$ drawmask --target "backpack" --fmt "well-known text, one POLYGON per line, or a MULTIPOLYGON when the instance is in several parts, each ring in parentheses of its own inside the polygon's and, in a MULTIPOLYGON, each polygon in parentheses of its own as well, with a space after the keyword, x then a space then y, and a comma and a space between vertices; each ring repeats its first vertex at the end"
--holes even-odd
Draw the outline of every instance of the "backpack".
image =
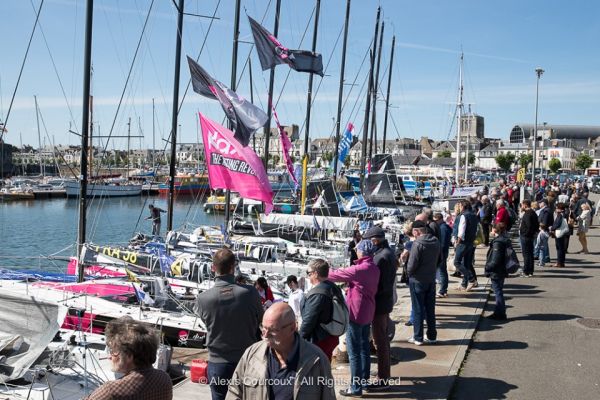
POLYGON ((512 246, 507 246, 506 251, 506 262, 505 260, 506 272, 509 274, 513 274, 517 272, 520 268, 520 263, 518 259, 517 255, 512 246))
POLYGON ((330 322, 320 324, 321 328, 331 335, 334 336, 340 336, 345 333, 349 324, 349 313, 347 305, 342 292, 336 285, 333 285, 330 290, 322 288, 316 288, 312 289, 310 295, 315 294, 323 294, 332 298, 333 307, 332 314, 332 318, 330 322))
POLYGON ((517 221, 518 217, 517 213, 515 211, 512 207, 506 207, 507 210, 509 215, 509 221, 507 229, 507 231, 511 229, 517 221))

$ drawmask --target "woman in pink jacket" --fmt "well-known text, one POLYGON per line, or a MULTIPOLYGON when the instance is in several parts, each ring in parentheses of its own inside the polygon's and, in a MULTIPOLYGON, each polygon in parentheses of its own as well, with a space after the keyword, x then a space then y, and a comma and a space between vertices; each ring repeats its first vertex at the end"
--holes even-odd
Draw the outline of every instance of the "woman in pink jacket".
POLYGON ((373 320, 375 309, 375 295, 377 291, 380 272, 373 260, 373 255, 377 249, 370 240, 361 240, 356 247, 358 257, 353 266, 329 272, 328 280, 335 282, 348 282, 348 290, 346 298, 349 311, 349 324, 346 334, 346 344, 350 363, 351 381, 350 387, 340 391, 341 396, 358 397, 362 395, 362 390, 368 385, 370 377, 370 345, 369 341, 370 331, 370 326, 373 320))

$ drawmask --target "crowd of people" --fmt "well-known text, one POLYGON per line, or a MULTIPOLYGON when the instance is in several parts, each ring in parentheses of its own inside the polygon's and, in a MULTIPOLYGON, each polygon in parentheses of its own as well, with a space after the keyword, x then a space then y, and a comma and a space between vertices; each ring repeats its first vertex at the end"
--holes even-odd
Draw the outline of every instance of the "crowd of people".
MULTIPOLYGON (((564 268, 570 236, 576 232, 584 254, 588 252, 586 235, 594 216, 594 205, 589 199, 585 184, 560 185, 556 182, 542 181, 535 188, 533 198, 521 199, 520 186, 503 183, 458 202, 453 211, 425 209, 406 225, 397 243, 389 243, 382 225, 374 225, 363 231, 355 231, 348 247, 351 264, 347 267, 333 270, 326 259, 314 259, 307 265, 305 277, 288 276, 286 282, 290 294, 287 302, 277 302, 264 277, 249 285, 235 277, 236 256, 227 248, 219 249, 213 256, 213 266, 216 276, 214 287, 198 295, 194 309, 207 326, 208 379, 213 399, 335 399, 334 382, 330 361, 343 333, 350 367, 350 381, 337 389, 342 396, 360 397, 366 392, 380 392, 388 390, 393 382, 390 368, 391 312, 397 300, 398 279, 409 287, 412 311, 406 325, 413 327, 413 334, 407 341, 417 346, 437 344, 436 299, 450 296, 448 259, 455 268, 453 275, 461 278, 454 294, 471 291, 479 286, 474 264, 476 247, 487 247, 484 272, 495 294, 495 311, 485 317, 497 320, 507 320, 503 286, 517 260, 510 233, 518 237, 522 260, 520 277, 531 277, 537 268, 545 268, 550 261, 549 240, 554 239, 557 253, 555 267, 564 268), (373 346, 377 356, 377 375, 371 376, 371 354, 373 346), (299 283, 307 280, 311 289, 305 293, 299 283), (450 259, 450 246, 455 250, 450 259), (348 321, 342 319, 345 310, 348 321)), ((151 333, 132 321, 116 322, 107 329, 107 342, 117 370, 127 376, 116 383, 109 382, 92 394, 89 399, 104 399, 110 393, 127 393, 152 378, 161 383, 165 376, 151 369, 152 357, 137 358, 139 351, 152 351, 158 340, 151 333)), ((170 399, 173 391, 169 385, 142 398, 170 399)))

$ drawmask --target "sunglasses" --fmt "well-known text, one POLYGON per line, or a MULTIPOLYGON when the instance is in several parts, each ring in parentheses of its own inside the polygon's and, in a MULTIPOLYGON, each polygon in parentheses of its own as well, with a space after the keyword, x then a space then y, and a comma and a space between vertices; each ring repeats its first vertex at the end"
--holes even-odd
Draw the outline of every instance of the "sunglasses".
POLYGON ((306 273, 307 276, 309 276, 316 271, 312 270, 307 270, 306 273))

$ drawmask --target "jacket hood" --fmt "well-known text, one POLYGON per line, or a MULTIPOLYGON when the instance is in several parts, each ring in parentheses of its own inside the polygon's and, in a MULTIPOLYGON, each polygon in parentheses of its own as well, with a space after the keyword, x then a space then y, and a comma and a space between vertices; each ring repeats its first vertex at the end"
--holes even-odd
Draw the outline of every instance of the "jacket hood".
POLYGON ((430 244, 435 243, 439 240, 436 237, 429 233, 422 235, 417 238, 416 241, 417 242, 425 244, 430 244))

